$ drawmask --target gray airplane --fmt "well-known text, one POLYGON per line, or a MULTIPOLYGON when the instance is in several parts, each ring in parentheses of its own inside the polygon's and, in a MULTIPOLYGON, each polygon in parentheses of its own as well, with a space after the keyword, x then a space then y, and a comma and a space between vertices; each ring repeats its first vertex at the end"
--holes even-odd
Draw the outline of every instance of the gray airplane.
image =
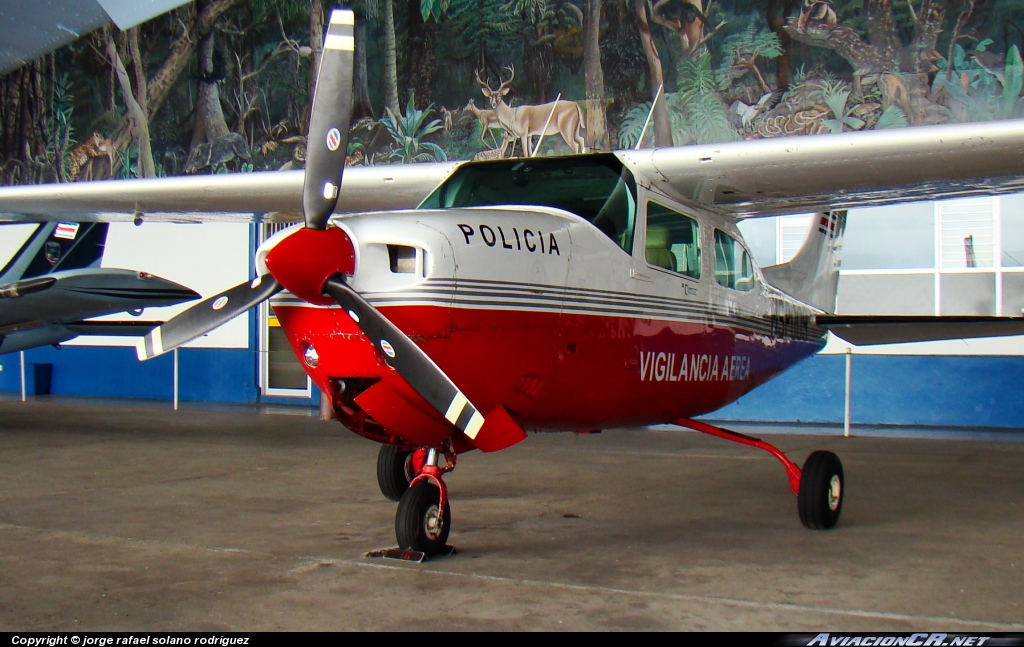
POLYGON ((80 335, 143 335, 161 322, 150 321, 126 322, 91 322, 86 319, 122 312, 138 315, 147 307, 172 305, 199 298, 199 294, 174 282, 143 272, 99 267, 106 241, 108 224, 50 222, 39 225, 8 263, 0 271, 0 355, 46 345, 57 345, 80 335))

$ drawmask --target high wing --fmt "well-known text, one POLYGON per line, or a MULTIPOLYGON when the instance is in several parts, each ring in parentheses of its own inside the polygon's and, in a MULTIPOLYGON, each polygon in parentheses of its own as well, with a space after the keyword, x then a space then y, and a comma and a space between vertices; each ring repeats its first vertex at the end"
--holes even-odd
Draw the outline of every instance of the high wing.
POLYGON ((0 355, 39 346, 57 344, 83 334, 119 335, 142 335, 161 322, 85 322, 89 318, 121 312, 137 312, 147 307, 172 305, 197 298, 197 293, 176 283, 143 272, 98 267, 105 244, 107 224, 48 223, 39 226, 0 272, 0 355))
POLYGON ((1024 191, 1024 120, 1002 121, 773 138, 712 145, 678 147, 620 153, 659 189, 677 200, 735 218, 792 214, 918 201, 1024 191))
MULTIPOLYGON (((23 221, 130 222, 140 218, 149 221, 180 222, 301 222, 304 171, 278 171, 161 178, 19 186, 0 188, 0 221, 23 221)), ((456 163, 354 167, 346 169, 336 213, 413 208, 456 167, 456 163)))
MULTIPOLYGON (((790 214, 931 199, 1024 191, 1024 119, 743 141, 718 144, 616 152, 641 180, 680 201, 735 218, 790 214)), ((218 221, 283 222, 301 221, 303 174, 302 170, 10 187, 0 189, 0 221, 41 221, 58 220, 114 222, 137 219, 182 222, 218 221)), ((336 213, 413 208, 457 166, 459 162, 357 167, 346 168, 336 213)))
MULTIPOLYGON (((617 153, 638 175, 680 202, 740 218, 981 195, 1024 190, 1024 119, 995 122, 919 127, 636 150, 617 153)), ((0 189, 0 221, 72 220, 109 222, 142 219, 188 222, 207 221, 297 221, 301 220, 303 171, 284 171, 6 187, 0 189)), ((356 167, 346 169, 336 213, 414 208, 458 163, 356 167)))
MULTIPOLYGON (((917 201, 1024 191, 1024 120, 1000 121, 755 140, 707 145, 616 152, 638 180, 685 204, 737 219, 917 201)), ((301 220, 304 171, 250 173, 10 187, 0 188, 0 221, 66 221, 85 222, 148 221, 199 222, 210 221, 289 222, 301 220)), ((336 214, 413 208, 463 162, 356 167, 346 168, 336 214)), ((833 316, 816 321, 854 344, 870 344, 1016 334, 1024 333, 1020 318, 979 318, 920 317, 910 318, 833 316)), ((181 292, 178 300, 194 298, 181 292)))

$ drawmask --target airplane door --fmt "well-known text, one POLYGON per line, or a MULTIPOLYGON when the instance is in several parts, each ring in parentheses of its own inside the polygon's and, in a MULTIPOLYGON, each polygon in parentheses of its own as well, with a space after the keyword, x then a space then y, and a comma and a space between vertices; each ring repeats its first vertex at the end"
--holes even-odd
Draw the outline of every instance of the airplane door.
POLYGON ((643 218, 643 235, 638 237, 637 247, 634 253, 634 265, 633 278, 642 283, 649 283, 657 295, 683 299, 697 299, 701 293, 701 279, 703 275, 704 251, 706 244, 702 239, 702 228, 697 218, 687 215, 668 205, 667 201, 648 199, 644 201, 643 218))

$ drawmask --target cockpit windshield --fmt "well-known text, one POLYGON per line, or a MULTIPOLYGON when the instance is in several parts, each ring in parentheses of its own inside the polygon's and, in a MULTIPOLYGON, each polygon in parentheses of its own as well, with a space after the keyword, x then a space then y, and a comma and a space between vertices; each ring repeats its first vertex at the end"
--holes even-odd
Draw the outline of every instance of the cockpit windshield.
POLYGON ((636 185, 633 176, 614 155, 596 154, 570 157, 515 159, 464 165, 422 202, 420 209, 513 205, 549 206, 571 212, 594 224, 626 252, 631 254, 636 213, 636 185))

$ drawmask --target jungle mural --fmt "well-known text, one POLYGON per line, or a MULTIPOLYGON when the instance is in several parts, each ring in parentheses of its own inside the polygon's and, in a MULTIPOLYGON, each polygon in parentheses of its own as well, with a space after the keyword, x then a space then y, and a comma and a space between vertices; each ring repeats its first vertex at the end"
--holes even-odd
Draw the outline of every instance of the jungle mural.
MULTIPOLYGON (((1022 116, 1024 0, 357 0, 347 4, 357 13, 354 112, 347 164, 357 165, 558 154, 1011 118, 1022 116)), ((110 25, 3 77, 0 85, 0 173, 5 184, 297 168, 304 163, 304 136, 327 7, 319 0, 199 0, 123 33, 110 25)))

